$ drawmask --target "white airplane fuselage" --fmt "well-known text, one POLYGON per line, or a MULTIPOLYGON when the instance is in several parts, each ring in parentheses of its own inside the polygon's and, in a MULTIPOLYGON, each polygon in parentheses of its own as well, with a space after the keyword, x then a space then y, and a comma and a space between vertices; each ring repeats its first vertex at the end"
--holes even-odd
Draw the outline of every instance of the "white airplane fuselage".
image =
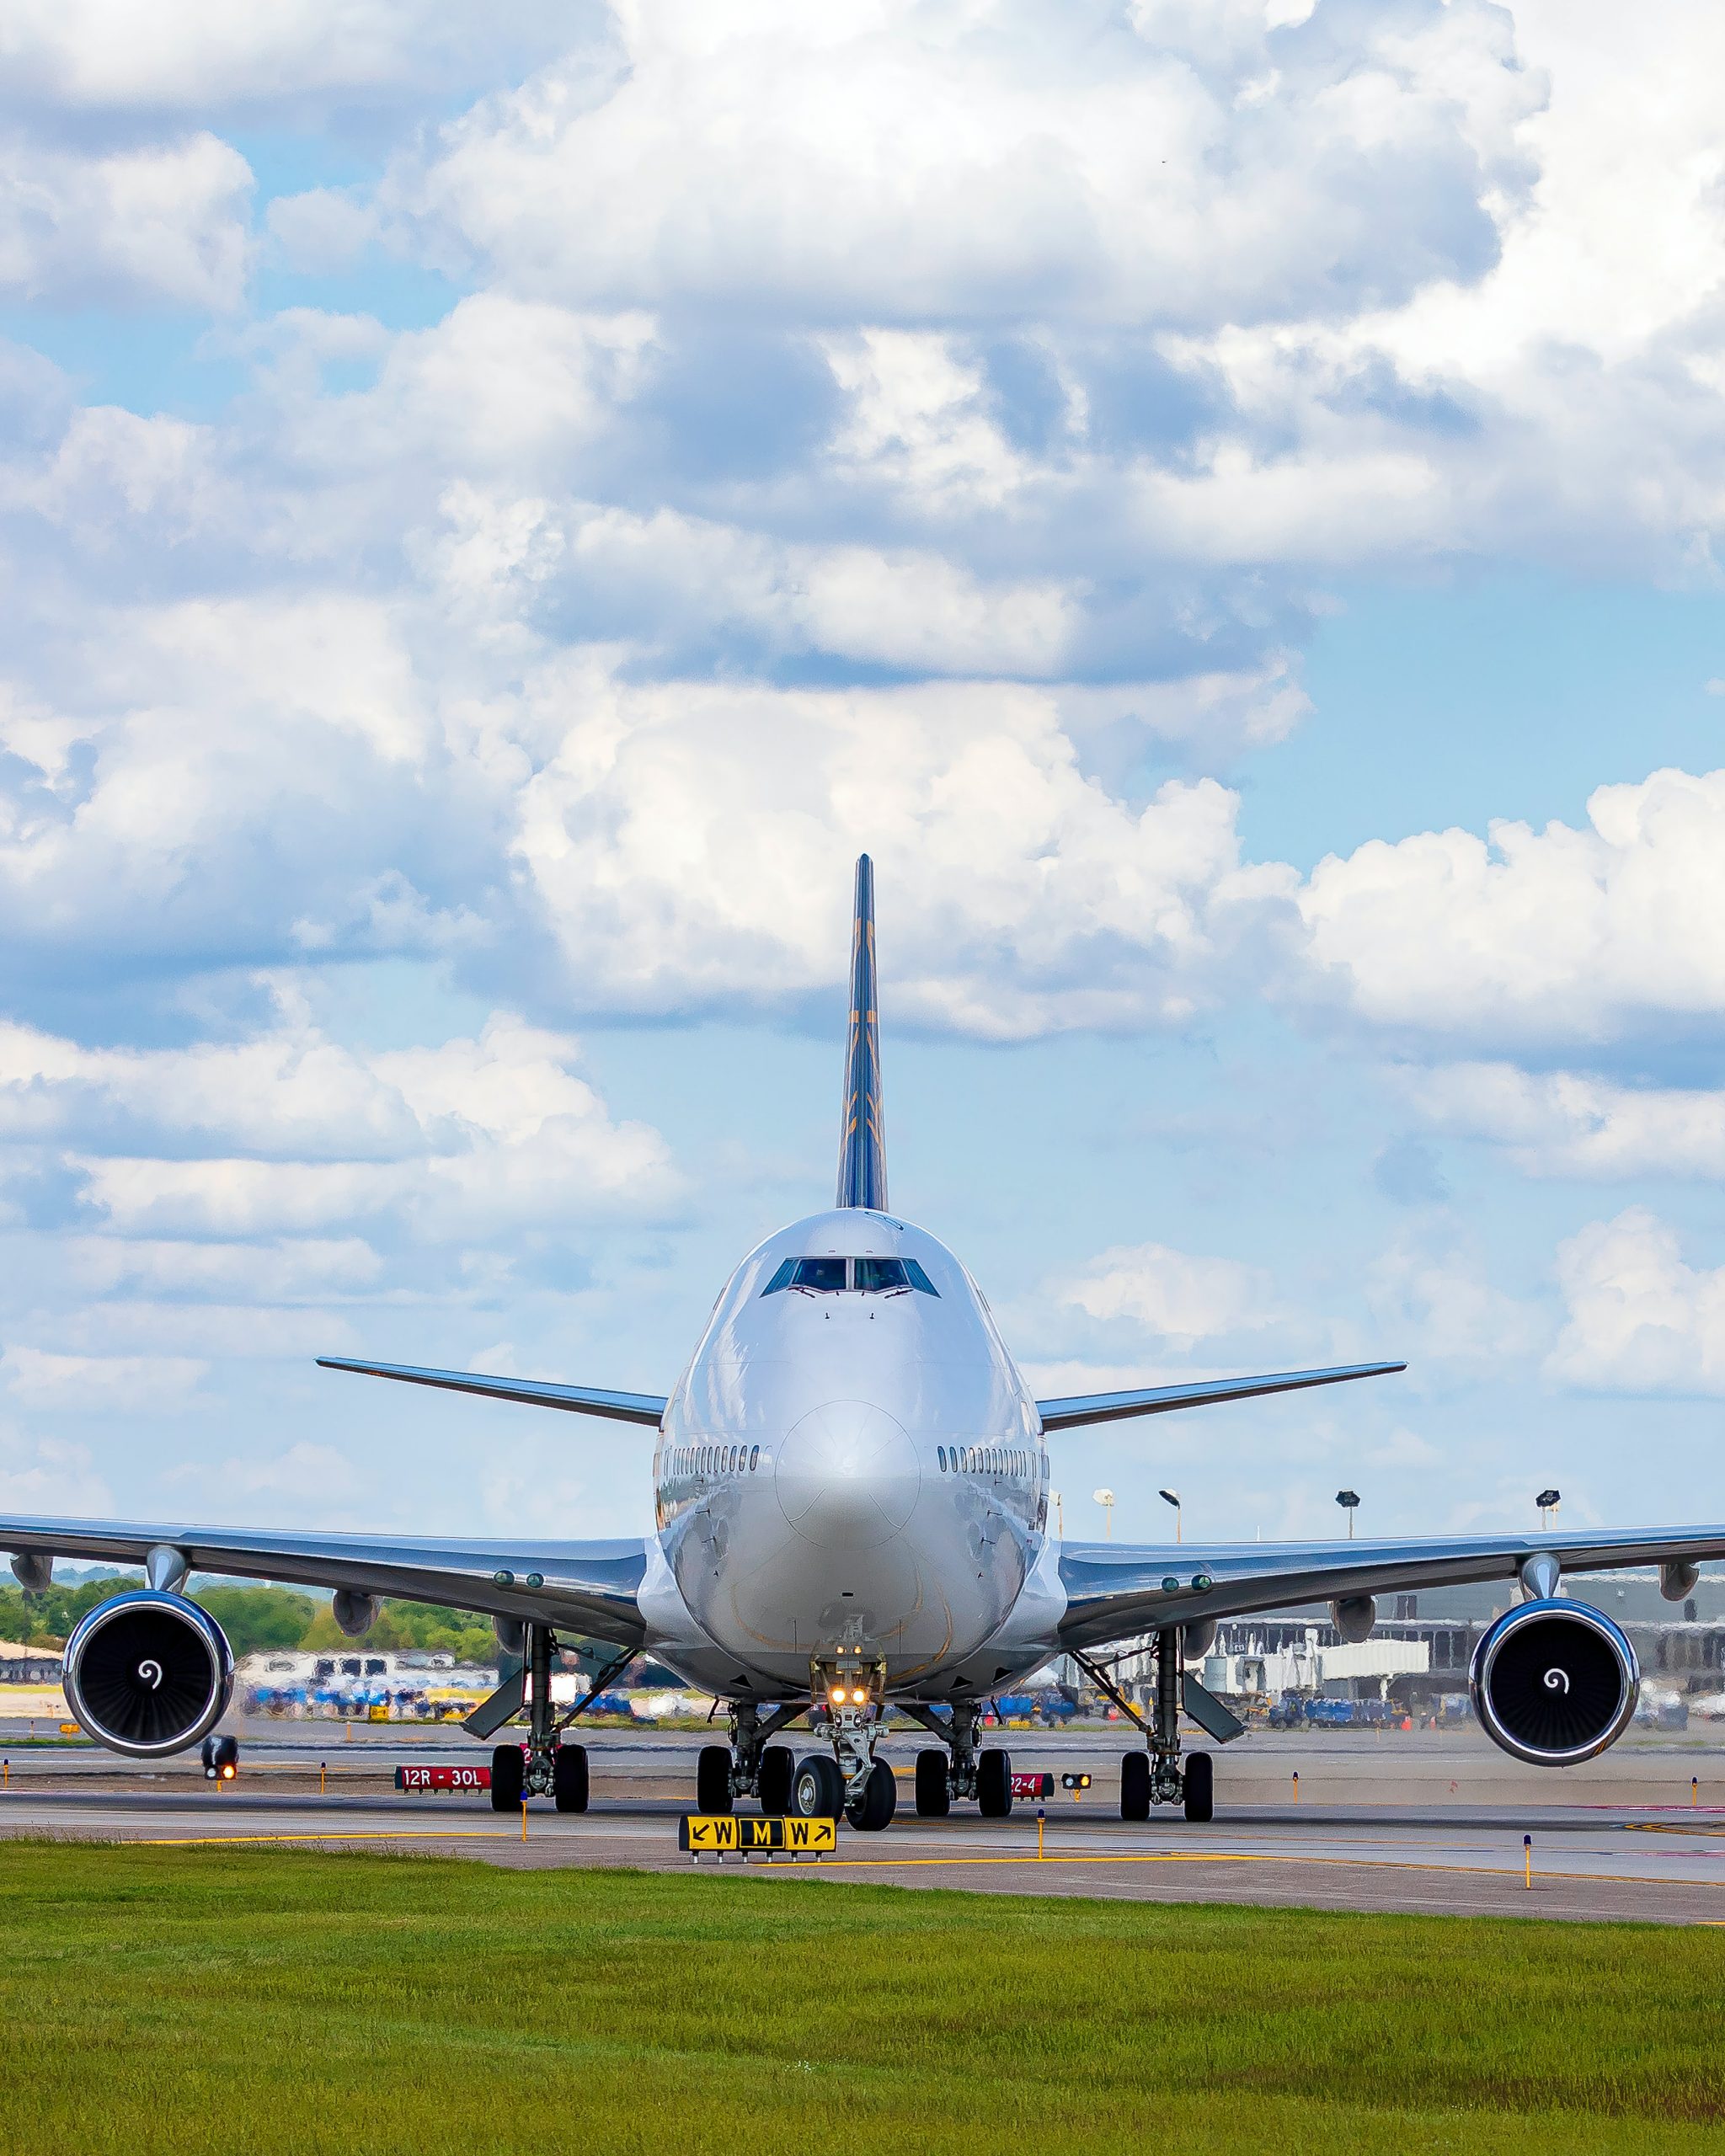
MULTIPOLYGON (((793 1224, 762 1242, 733 1273, 667 1408, 654 1460, 657 1534, 641 1596, 651 1652, 690 1681, 729 1699, 787 1700, 809 1691, 812 1668, 844 1651, 885 1665, 887 1695, 932 1700, 984 1695, 1043 1662, 1065 1604, 1048 1529, 1049 1464, 1036 1407, 969 1274, 937 1238, 883 1213, 845 1207, 793 1224), (876 1288, 777 1285, 787 1260, 897 1260, 921 1285, 876 1288)), ((852 1266, 846 1281, 883 1275, 852 1266)))

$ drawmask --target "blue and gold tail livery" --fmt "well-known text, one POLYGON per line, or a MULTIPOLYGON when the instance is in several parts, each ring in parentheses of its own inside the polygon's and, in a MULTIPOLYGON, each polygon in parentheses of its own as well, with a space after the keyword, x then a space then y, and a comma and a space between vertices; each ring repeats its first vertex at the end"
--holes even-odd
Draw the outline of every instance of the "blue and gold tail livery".
POLYGON ((857 862, 849 1025, 846 1059, 836 1206, 885 1211, 888 1201, 884 1150, 878 1006, 873 865, 866 853, 857 862))

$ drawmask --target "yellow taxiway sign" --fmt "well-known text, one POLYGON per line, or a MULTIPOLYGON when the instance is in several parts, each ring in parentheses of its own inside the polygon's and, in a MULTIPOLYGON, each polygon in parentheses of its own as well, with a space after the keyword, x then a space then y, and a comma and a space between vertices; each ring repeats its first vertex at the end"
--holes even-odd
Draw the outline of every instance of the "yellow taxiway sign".
POLYGON ((836 1822, 834 1819, 772 1816, 684 1815, 680 1822, 679 1849, 693 1855, 764 1852, 820 1855, 836 1851, 836 1822))

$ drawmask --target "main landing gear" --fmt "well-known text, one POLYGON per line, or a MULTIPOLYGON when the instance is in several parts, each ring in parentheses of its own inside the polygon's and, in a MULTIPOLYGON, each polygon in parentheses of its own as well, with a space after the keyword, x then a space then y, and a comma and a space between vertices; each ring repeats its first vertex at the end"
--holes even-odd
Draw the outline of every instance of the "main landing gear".
POLYGON ((1120 1816, 1127 1821, 1146 1822, 1154 1806, 1180 1803, 1188 1822, 1210 1823, 1214 1817, 1213 1759, 1210 1753, 1195 1753, 1182 1764, 1180 1729, 1182 1671, 1181 1635, 1178 1627, 1163 1627, 1156 1635, 1156 1692, 1151 1719, 1147 1725, 1130 1700, 1099 1668, 1081 1654, 1074 1657, 1088 1676, 1147 1736, 1147 1750, 1127 1753, 1121 1761, 1120 1816))
POLYGON ((756 1796, 763 1812, 782 1815, 796 1810, 793 1795, 797 1764, 789 1748, 767 1742, 805 1710, 800 1701, 780 1705, 765 1714, 755 1702, 734 1702, 729 1713, 729 1743, 702 1746, 697 1764, 697 1806, 703 1816, 729 1816, 738 1796, 756 1796))
POLYGON ((916 1806, 919 1817, 948 1817, 953 1798, 976 1800, 983 1817, 1004 1818, 1011 1814, 1013 1801, 1011 1755, 1002 1749, 976 1750, 979 1707, 975 1702, 958 1702, 953 1705, 950 1723, 943 1722, 926 1708, 910 1705, 903 1710, 943 1742, 945 1750, 926 1749, 918 1753, 916 1765, 916 1806))
POLYGON ((551 1626, 530 1621, 524 1627, 525 1665, 521 1678, 530 1727, 526 1743, 503 1743, 493 1749, 489 1796, 494 1812, 518 1811, 528 1796, 550 1796, 558 1812, 583 1813, 588 1810, 590 1789, 588 1754, 583 1744, 563 1741, 563 1732, 631 1657, 628 1650, 603 1672, 588 1693, 560 1722, 555 1719, 549 1679, 554 1641, 551 1626))

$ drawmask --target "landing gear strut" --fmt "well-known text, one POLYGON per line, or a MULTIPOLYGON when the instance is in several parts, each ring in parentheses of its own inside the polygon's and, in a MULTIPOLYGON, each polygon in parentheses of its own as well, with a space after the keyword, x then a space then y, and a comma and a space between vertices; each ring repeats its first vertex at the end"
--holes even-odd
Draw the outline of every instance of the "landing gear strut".
POLYGON ((549 1678, 554 1640, 549 1625, 531 1621, 525 1625, 526 1705, 528 1709, 527 1744, 499 1745, 494 1753, 491 1779, 492 1808, 501 1811, 518 1808, 526 1796, 552 1793, 557 1780, 558 1753, 549 1678))
POLYGON ((925 1749, 916 1756, 916 1806, 921 1817, 948 1817, 953 1799, 975 1799, 984 1817, 1008 1817, 1012 1806, 1011 1754, 1001 1749, 976 1750, 979 1704, 963 1701, 953 1704, 949 1723, 943 1721, 925 1706, 906 1704, 902 1710, 944 1742, 946 1753, 925 1749))
POLYGON ((1180 1726, 1183 1667, 1180 1629, 1171 1626, 1159 1629, 1156 1634, 1154 1705, 1149 1723, 1103 1671, 1081 1652, 1073 1657, 1097 1686, 1147 1736, 1146 1751, 1125 1754, 1122 1763, 1120 1803, 1122 1818, 1140 1822, 1147 1820, 1153 1805, 1182 1803, 1188 1821, 1207 1824, 1214 1817, 1213 1762, 1210 1753, 1194 1753, 1182 1767, 1180 1726))
POLYGON ((628 1649, 605 1668, 587 1694, 559 1721, 556 1719, 551 1689, 551 1668, 555 1643, 551 1626, 530 1621, 524 1625, 526 1705, 528 1710, 527 1743, 501 1744, 493 1751, 490 1797, 494 1811, 517 1810, 528 1796, 551 1795, 559 1812, 585 1812, 589 1803, 589 1764, 584 1745, 562 1742, 562 1734, 633 1655, 628 1649))
POLYGON ((728 1744, 703 1745, 697 1757, 697 1807, 702 1815, 730 1815, 737 1796, 756 1796, 764 1813, 782 1815, 791 1810, 793 1761, 789 1749, 767 1742, 804 1710, 800 1702, 778 1705, 764 1716, 756 1702, 738 1700, 730 1705, 728 1744))

